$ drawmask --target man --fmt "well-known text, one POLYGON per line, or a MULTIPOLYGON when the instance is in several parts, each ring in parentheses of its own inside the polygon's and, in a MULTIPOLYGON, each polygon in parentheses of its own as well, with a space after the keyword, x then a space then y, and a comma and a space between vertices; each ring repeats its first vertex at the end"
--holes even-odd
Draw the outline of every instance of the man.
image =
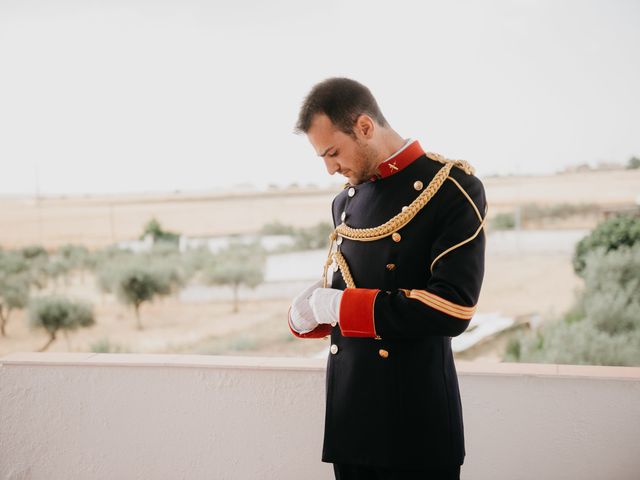
POLYGON ((487 208, 484 187, 467 162, 449 160, 437 154, 425 152, 417 140, 405 139, 391 128, 367 87, 348 78, 330 78, 314 86, 302 104, 295 130, 305 133, 317 155, 324 159, 328 174, 342 173, 349 181, 331 203, 334 226, 324 280, 316 282, 296 297, 289 310, 289 327, 296 338, 332 338, 327 366, 325 423, 322 462, 333 463, 336 479, 458 479, 465 454, 461 400, 450 340, 464 331, 475 312, 484 273, 485 234, 483 230, 487 208), (331 267, 331 285, 327 284, 327 267, 331 267))

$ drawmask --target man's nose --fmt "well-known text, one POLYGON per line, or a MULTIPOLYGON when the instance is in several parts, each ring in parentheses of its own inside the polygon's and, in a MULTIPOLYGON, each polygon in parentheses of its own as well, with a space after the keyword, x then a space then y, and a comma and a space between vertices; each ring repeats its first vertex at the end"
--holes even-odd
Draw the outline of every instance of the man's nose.
POLYGON ((332 175, 340 170, 340 166, 338 162, 331 158, 325 157, 324 159, 326 168, 329 174, 332 175))

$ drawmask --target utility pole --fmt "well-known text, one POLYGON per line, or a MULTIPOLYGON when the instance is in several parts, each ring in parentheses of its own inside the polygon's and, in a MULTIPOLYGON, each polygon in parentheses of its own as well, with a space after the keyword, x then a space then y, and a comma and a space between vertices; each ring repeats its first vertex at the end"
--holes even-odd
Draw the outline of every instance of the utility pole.
POLYGON ((39 162, 36 158, 34 166, 35 180, 35 203, 37 220, 37 232, 38 244, 43 245, 43 227, 42 208, 40 192, 39 181, 39 162))

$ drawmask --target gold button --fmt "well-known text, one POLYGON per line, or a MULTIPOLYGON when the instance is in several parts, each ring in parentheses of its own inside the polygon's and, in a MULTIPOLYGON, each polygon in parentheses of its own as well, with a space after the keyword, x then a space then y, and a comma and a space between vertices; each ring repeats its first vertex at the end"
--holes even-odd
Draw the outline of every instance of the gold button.
POLYGON ((392 238, 394 242, 399 242, 401 239, 401 235, 399 233, 395 232, 392 234, 392 238))
POLYGON ((387 358, 389 356, 389 352, 387 350, 381 349, 379 351, 379 355, 383 358, 387 358))
POLYGON ((353 197, 355 194, 355 188, 351 187, 348 190, 348 195, 349 197, 353 197))
POLYGON ((417 180, 418 181, 415 181, 413 185, 415 189, 419 191, 420 190, 423 188, 423 183, 421 181, 417 180))
POLYGON ((341 220, 344 221, 346 217, 346 213, 344 210, 341 215, 341 220))
POLYGON ((336 354, 338 351, 338 346, 336 344, 332 344, 330 348, 330 350, 332 354, 336 354))
POLYGON ((339 236, 336 241, 337 245, 341 245, 343 241, 343 237, 341 236, 339 236))
POLYGON ((401 210, 403 211, 401 212, 406 212, 404 211, 408 210, 408 206, 403 206, 401 210))
POLYGON ((390 263, 386 265, 386 268, 389 270, 394 270, 396 265, 394 263, 390 263))

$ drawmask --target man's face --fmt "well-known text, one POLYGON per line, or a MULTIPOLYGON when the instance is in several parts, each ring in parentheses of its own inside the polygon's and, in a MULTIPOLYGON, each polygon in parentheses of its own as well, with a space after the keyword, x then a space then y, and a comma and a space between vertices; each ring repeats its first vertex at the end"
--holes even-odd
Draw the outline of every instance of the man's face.
POLYGON ((355 138, 339 130, 325 114, 316 114, 307 133, 307 137, 318 155, 324 159, 325 165, 329 174, 332 175, 336 172, 346 177, 351 184, 358 184, 367 180, 376 173, 374 161, 375 156, 372 148, 368 145, 366 137, 362 135, 358 128, 355 129, 355 138))

